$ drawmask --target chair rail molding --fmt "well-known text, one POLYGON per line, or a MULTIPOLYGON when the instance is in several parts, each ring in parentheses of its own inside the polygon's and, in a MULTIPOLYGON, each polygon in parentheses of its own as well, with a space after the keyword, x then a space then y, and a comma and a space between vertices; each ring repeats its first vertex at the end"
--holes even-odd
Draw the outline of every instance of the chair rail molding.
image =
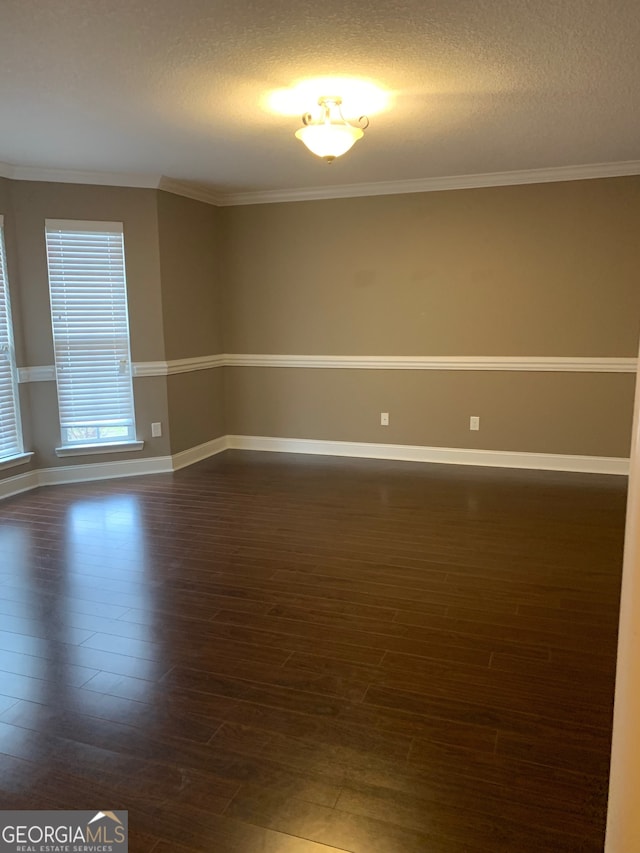
MULTIPOLYGON (((638 359, 622 357, 481 356, 389 356, 331 355, 241 354, 226 353, 164 361, 138 362, 133 365, 133 377, 164 376, 225 367, 315 368, 328 369, 415 370, 455 371, 502 371, 592 373, 635 373, 638 359)), ((19 383, 55 381, 55 368, 52 364, 18 368, 19 383)))

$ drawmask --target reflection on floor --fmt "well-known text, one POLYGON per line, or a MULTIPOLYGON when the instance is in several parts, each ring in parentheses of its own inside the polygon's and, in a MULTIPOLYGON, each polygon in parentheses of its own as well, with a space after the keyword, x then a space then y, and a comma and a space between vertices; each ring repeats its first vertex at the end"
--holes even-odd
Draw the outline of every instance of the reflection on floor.
POLYGON ((0 808, 129 809, 130 853, 337 853, 565 853, 602 851, 626 483, 624 478, 230 452, 173 475, 44 489, 0 503, 0 808))

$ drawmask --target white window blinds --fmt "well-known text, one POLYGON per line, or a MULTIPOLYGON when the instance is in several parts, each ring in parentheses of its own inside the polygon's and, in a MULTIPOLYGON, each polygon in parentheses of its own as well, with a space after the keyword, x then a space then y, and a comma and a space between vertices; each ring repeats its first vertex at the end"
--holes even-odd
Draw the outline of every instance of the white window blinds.
POLYGON ((63 446, 110 443, 135 440, 135 428, 125 270, 123 231, 122 223, 46 220, 46 239, 56 373, 61 431, 63 446))
POLYGON ((20 454, 23 450, 22 441, 14 347, 4 241, 3 217, 0 215, 0 460, 20 454))

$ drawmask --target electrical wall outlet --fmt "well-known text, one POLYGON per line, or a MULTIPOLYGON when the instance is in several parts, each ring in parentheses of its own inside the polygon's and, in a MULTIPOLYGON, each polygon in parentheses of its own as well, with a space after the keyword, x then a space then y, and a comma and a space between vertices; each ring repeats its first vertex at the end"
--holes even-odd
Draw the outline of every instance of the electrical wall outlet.
POLYGON ((151 423, 151 431, 152 437, 162 437, 162 426, 161 422, 151 423))
POLYGON ((388 426, 389 424, 389 413, 387 412, 381 412, 380 415, 380 424, 383 426, 388 426))
POLYGON ((478 431, 480 428, 480 418, 477 416, 471 416, 470 419, 469 429, 472 431, 478 431))

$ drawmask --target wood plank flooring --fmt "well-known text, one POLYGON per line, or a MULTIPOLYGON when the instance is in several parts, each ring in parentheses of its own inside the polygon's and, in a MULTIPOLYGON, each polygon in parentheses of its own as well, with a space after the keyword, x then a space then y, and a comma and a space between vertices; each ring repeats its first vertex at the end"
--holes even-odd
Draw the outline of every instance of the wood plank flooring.
POLYGON ((626 478, 266 454, 229 452, 176 474, 43 489, 0 503, 0 808, 128 809, 132 853, 541 853, 589 853, 603 848, 626 486, 626 478))

